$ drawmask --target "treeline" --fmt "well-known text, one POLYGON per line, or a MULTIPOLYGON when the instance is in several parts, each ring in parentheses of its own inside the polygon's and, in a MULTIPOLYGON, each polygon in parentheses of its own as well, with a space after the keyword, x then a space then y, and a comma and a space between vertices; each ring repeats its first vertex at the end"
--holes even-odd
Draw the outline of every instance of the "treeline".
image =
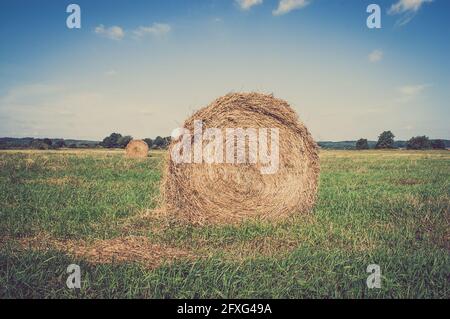
MULTIPOLYGON (((113 133, 108 136, 104 138, 102 142, 98 143, 101 147, 110 148, 125 148, 128 143, 134 138, 128 135, 123 136, 119 133, 113 133)), ((171 141, 171 137, 164 137, 158 136, 154 139, 148 138, 143 139, 151 149, 166 149, 171 141)))
POLYGON ((36 138, 27 137, 25 138, 0 138, 0 149, 35 149, 44 150, 64 148, 66 147, 71 148, 93 148, 98 147, 98 142, 94 141, 76 140, 70 139, 66 140, 62 139, 36 138))
MULTIPOLYGON (((412 138, 405 142, 403 148, 414 150, 444 149, 447 149, 446 141, 441 139, 430 140, 427 136, 417 136, 412 138)), ((400 148, 396 144, 394 140, 395 136, 391 131, 383 131, 379 136, 378 140, 373 148, 376 149, 391 149, 400 148)), ((370 147, 367 139, 362 138, 355 142, 355 149, 360 150, 370 149, 370 147)))
MULTIPOLYGON (((113 133, 104 138, 101 142, 97 141, 67 139, 33 138, 29 137, 23 138, 0 138, 0 149, 27 149, 48 150, 64 148, 82 149, 93 148, 125 148, 128 143, 134 138, 128 135, 124 136, 119 133, 113 133)), ((158 136, 154 139, 146 138, 144 140, 151 149, 166 149, 170 142, 170 137, 164 137, 158 136)))
MULTIPOLYGON (((0 138, 0 149, 37 149, 44 150, 64 148, 124 148, 133 137, 127 135, 123 136, 119 133, 112 133, 101 141, 78 140, 70 139, 30 138, 32 137, 22 138, 0 138)), ((379 135, 378 141, 372 141, 362 138, 357 141, 343 141, 339 142, 323 141, 317 143, 320 147, 326 149, 355 149, 359 150, 370 149, 413 149, 417 150, 438 149, 443 149, 450 148, 450 140, 436 139, 430 139, 426 136, 416 136, 407 141, 394 140, 395 136, 391 131, 386 131, 379 135)), ((170 142, 170 137, 164 137, 158 136, 154 139, 148 138, 143 139, 151 149, 166 149, 170 142)))

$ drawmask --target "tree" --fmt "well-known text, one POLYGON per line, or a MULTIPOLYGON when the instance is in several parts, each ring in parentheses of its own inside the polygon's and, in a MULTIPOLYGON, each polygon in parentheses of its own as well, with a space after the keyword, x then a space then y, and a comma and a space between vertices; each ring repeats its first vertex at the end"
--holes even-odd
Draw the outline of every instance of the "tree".
POLYGON ((151 148, 153 143, 153 140, 150 138, 145 138, 144 140, 147 144, 149 148, 151 148))
POLYGON ((115 148, 119 147, 119 143, 118 142, 122 135, 118 133, 113 133, 109 136, 104 138, 102 142, 101 141, 101 146, 109 148, 115 148))
POLYGON ((166 140, 160 136, 157 136, 153 142, 153 146, 156 148, 164 148, 166 144, 166 140))
POLYGON ((428 137, 426 136, 418 136, 416 137, 412 137, 407 143, 406 147, 407 149, 418 150, 430 149, 431 147, 431 143, 428 137))
POLYGON ((124 148, 128 145, 128 144, 133 138, 134 137, 127 135, 129 136, 123 136, 118 139, 118 143, 119 147, 124 148))
POLYGON ((355 146, 357 150, 362 150, 369 149, 369 147, 367 139, 364 139, 362 138, 357 141, 355 146))
POLYGON ((394 134, 390 131, 384 131, 384 132, 380 134, 378 141, 375 147, 377 149, 390 149, 394 148, 394 134))
POLYGON ((65 143, 65 141, 63 140, 58 140, 53 143, 54 148, 61 148, 66 146, 65 143))
POLYGON ((44 143, 44 141, 39 139, 36 139, 31 142, 31 147, 34 149, 44 150, 48 150, 50 147, 48 143, 44 143))
POLYGON ((438 139, 436 140, 432 140, 431 143, 431 147, 434 149, 446 149, 446 145, 444 140, 438 139))
POLYGON ((53 143, 52 143, 51 139, 47 138, 45 138, 41 141, 46 144, 50 147, 51 147, 53 143))

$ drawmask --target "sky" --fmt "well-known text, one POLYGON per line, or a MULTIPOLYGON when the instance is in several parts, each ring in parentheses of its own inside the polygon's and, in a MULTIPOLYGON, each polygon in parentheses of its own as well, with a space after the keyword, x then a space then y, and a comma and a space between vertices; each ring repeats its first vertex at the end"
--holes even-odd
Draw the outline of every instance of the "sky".
POLYGON ((69 138, 99 140, 115 131, 138 138, 167 136, 195 111, 229 92, 253 91, 272 94, 289 102, 317 140, 324 141, 354 140, 360 138, 375 140, 382 131, 391 130, 399 140, 419 135, 450 139, 449 119, 450 115, 450 0, 247 0, 109 0, 1 0, 0 5, 0 136, 69 138), (367 16, 366 8, 373 2, 381 7, 381 29, 369 29, 366 24, 367 16), (72 3, 78 4, 81 9, 81 29, 68 29, 66 7, 72 3))

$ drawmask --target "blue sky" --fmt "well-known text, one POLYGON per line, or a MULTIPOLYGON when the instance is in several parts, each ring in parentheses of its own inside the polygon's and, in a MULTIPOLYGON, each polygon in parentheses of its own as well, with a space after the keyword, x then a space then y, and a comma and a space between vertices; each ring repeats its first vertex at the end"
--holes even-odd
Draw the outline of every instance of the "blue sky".
POLYGON ((206 105, 217 97, 232 91, 254 91, 270 93, 289 101, 317 140, 375 139, 382 130, 392 130, 398 139, 408 139, 412 136, 425 134, 433 138, 450 138, 449 118, 450 70, 448 59, 450 55, 450 2, 445 0, 342 1, 338 0, 199 0, 109 1, 16 0, 0 2, 0 136, 22 137, 26 136, 100 139, 114 131, 140 138, 167 135, 195 110, 206 105), (378 3, 382 10, 382 29, 368 29, 366 25, 366 6, 371 3, 378 3), (66 24, 66 6, 76 2, 81 8, 81 29, 67 29, 66 24))

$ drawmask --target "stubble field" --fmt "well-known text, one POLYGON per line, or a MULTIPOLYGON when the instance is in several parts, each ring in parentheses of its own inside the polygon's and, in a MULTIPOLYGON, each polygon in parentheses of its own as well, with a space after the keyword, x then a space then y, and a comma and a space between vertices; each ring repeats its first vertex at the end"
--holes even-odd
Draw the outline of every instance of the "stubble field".
POLYGON ((0 298, 274 298, 414 298, 449 298, 450 254, 450 151, 321 151, 321 172, 318 202, 312 214, 295 216, 277 224, 250 222, 237 226, 191 226, 167 218, 159 208, 159 185, 161 178, 164 152, 152 152, 150 157, 144 160, 124 158, 122 151, 85 150, 79 151, 0 151, 0 298), (78 290, 70 290, 66 286, 68 264, 80 264, 82 287, 78 290), (366 284, 368 264, 378 264, 381 270, 381 288, 369 289, 366 284))

